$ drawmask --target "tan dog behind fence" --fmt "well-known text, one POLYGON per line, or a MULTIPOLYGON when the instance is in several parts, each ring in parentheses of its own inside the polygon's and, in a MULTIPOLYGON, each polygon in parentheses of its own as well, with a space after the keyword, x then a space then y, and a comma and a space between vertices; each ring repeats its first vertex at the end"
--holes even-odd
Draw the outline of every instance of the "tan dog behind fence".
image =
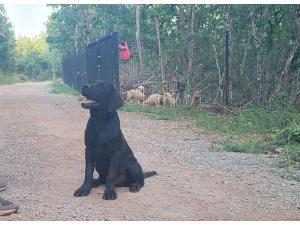
POLYGON ((202 95, 201 97, 202 93, 201 90, 197 90, 199 91, 194 91, 192 101, 192 105, 190 106, 195 107, 196 107, 200 106, 202 98, 201 100, 202 95))
POLYGON ((167 92, 163 94, 163 103, 164 107, 166 106, 170 106, 174 107, 175 105, 175 100, 174 96, 175 94, 172 95, 171 93, 167 92))
POLYGON ((141 86, 138 86, 136 90, 138 90, 144 94, 145 94, 145 90, 144 86, 140 85, 141 86))
POLYGON ((158 107, 160 106, 160 102, 163 97, 162 95, 158 94, 153 94, 149 96, 148 99, 143 102, 144 104, 145 105, 150 106, 154 106, 158 107))
POLYGON ((131 102, 138 102, 140 103, 147 98, 145 96, 141 91, 133 89, 131 90, 130 90, 126 92, 122 93, 122 94, 126 93, 127 97, 126 95, 126 100, 129 100, 131 102))

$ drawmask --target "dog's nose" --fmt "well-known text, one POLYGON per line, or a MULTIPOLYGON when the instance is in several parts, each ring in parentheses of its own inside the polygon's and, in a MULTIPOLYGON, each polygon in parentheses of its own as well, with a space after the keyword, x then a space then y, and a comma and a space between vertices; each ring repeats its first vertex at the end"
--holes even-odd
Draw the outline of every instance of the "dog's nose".
POLYGON ((82 89, 86 89, 90 87, 90 85, 88 84, 86 84, 82 86, 82 89))
POLYGON ((87 90, 89 87, 89 86, 90 85, 86 84, 84 85, 83 85, 81 89, 81 93, 84 94, 87 90))

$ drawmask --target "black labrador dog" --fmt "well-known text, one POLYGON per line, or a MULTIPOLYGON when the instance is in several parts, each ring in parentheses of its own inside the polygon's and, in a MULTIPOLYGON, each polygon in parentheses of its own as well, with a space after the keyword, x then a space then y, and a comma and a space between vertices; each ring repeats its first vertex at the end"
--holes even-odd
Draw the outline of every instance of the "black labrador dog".
POLYGON ((102 198, 108 200, 113 200, 117 198, 115 187, 125 186, 129 187, 130 192, 138 192, 144 184, 144 178, 157 174, 153 171, 144 173, 141 167, 124 137, 120 128, 120 121, 116 110, 123 106, 123 102, 113 85, 99 80, 96 84, 90 85, 84 85, 81 91, 82 95, 86 97, 85 101, 81 103, 82 107, 90 110, 90 115, 85 132, 85 160, 86 164, 85 169, 85 177, 83 185, 75 191, 74 196, 87 196, 92 188, 100 185, 105 184, 105 190, 102 198), (93 179, 94 168, 99 174, 99 179, 93 179))

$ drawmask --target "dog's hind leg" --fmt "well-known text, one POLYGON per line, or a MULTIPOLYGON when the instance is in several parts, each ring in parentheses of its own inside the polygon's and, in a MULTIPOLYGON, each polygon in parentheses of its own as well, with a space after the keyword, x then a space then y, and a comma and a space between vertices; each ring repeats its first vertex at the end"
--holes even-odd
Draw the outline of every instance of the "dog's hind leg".
POLYGON ((141 189, 140 188, 144 186, 144 174, 140 165, 136 160, 137 159, 133 159, 136 161, 129 164, 128 165, 126 169, 129 177, 130 178, 129 191, 132 192, 137 192, 141 189))
POLYGON ((101 184, 105 184, 105 181, 100 177, 97 179, 93 179, 92 186, 93 187, 97 187, 103 185, 101 184))
POLYGON ((96 167, 96 171, 98 172, 99 176, 97 179, 93 179, 92 186, 93 187, 97 187, 102 185, 105 184, 108 171, 107 170, 107 169, 100 167, 99 168, 97 164, 96 167))

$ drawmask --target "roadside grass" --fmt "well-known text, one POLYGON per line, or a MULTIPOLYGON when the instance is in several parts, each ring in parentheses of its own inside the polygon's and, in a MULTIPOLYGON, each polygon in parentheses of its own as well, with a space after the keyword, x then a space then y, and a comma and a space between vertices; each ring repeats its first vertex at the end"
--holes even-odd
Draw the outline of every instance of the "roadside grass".
POLYGON ((125 102, 123 107, 119 110, 121 111, 128 112, 141 112, 146 114, 150 116, 155 119, 160 120, 176 120, 181 114, 185 113, 185 109, 166 107, 148 107, 141 104, 125 102))
POLYGON ((227 140, 225 139, 221 141, 218 143, 222 145, 224 150, 226 151, 233 152, 252 153, 253 154, 264 154, 274 152, 276 152, 276 145, 274 145, 270 143, 267 142, 265 143, 255 140, 247 140, 241 143, 238 143, 231 140, 227 140))
MULTIPOLYGON (((217 144, 222 146, 222 150, 226 151, 247 153, 254 154, 278 154, 280 165, 287 168, 295 168, 300 170, 300 114, 290 108, 265 108, 243 109, 236 113, 224 114, 218 114, 187 107, 186 108, 158 107, 148 107, 141 104, 128 103, 127 101, 120 111, 133 112, 142 112, 156 119, 165 120, 176 120, 181 116, 188 116, 194 118, 198 126, 203 127, 216 132, 221 135, 221 139, 217 141, 217 144)), ((299 176, 288 175, 296 180, 300 180, 299 176)))
POLYGON ((19 83, 24 82, 28 80, 26 76, 20 74, 12 75, 1 75, 0 73, 0 85, 5 85, 19 83))
POLYGON ((50 86, 50 93, 61 94, 67 94, 76 95, 80 95, 79 91, 73 88, 66 84, 65 85, 61 79, 57 79, 52 82, 50 86))
POLYGON ((224 151, 239 152, 257 154, 277 154, 279 157, 279 163, 289 171, 286 176, 300 181, 299 175, 296 176, 291 174, 294 168, 300 170, 300 114, 290 109, 284 109, 280 108, 276 109, 258 109, 246 109, 242 110, 237 114, 218 115, 206 113, 197 118, 197 125, 218 131, 224 137, 217 143, 221 145, 224 151))

